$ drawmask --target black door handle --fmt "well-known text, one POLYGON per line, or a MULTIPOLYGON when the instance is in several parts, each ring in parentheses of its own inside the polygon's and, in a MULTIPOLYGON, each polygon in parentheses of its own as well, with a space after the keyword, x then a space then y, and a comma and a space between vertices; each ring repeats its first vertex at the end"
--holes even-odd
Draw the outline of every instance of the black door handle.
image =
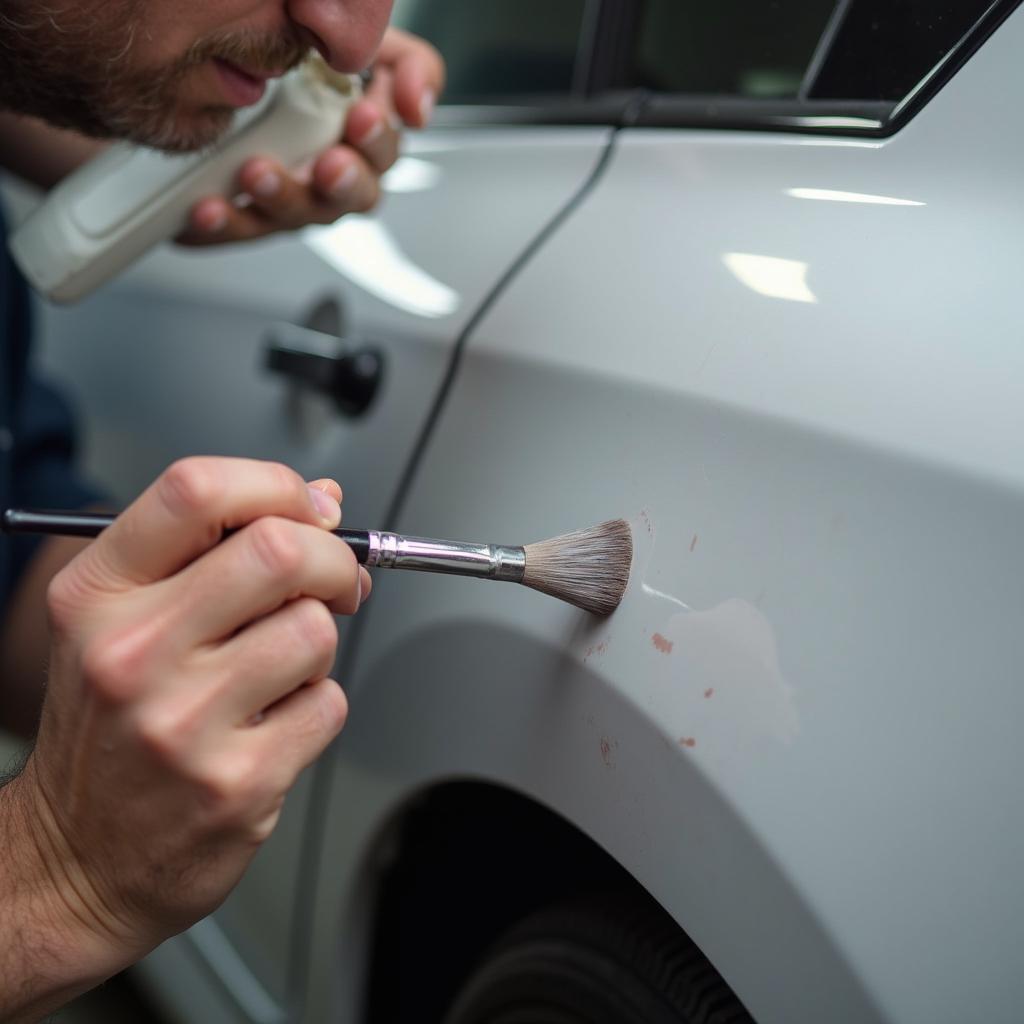
POLYGON ((288 324, 278 324, 271 330, 266 351, 265 366, 269 371, 283 375, 302 386, 326 395, 345 416, 356 417, 365 413, 372 403, 379 389, 384 371, 384 355, 380 349, 353 339, 340 339, 317 331, 288 324))

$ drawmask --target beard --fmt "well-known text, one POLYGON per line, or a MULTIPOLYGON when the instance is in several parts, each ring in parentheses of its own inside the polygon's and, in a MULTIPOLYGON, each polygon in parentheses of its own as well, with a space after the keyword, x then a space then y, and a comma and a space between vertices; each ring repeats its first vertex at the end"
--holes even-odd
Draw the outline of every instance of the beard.
POLYGON ((99 139, 124 139, 172 152, 190 151, 212 144, 229 128, 236 110, 228 104, 186 102, 181 93, 188 77, 214 58, 224 60, 253 72, 291 68, 301 61, 308 49, 296 39, 252 33, 228 33, 201 38, 180 58, 158 67, 140 68, 132 66, 135 39, 143 30, 140 17, 146 0, 108 0, 99 5, 79 5, 75 0, 44 4, 38 0, 0 0, 0 107, 99 139))

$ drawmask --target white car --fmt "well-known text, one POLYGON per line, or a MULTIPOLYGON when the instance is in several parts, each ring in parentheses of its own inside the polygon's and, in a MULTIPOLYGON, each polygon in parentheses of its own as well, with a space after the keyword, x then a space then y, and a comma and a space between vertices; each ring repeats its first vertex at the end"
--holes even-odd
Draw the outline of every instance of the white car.
POLYGON ((778 2, 405 0, 396 17, 441 45, 452 82, 434 128, 409 139, 378 213, 227 253, 157 252, 83 306, 45 313, 45 361, 78 400, 92 472, 126 501, 176 456, 204 451, 271 458, 343 483, 347 525, 518 545, 623 515, 634 527, 635 561, 623 605, 603 620, 520 587, 381 571, 368 607, 344 631, 339 672, 352 702, 344 734, 291 796, 279 828, 225 906, 144 963, 142 979, 172 1019, 196 1023, 655 1024, 757 1020, 758 1024, 1016 1022, 1024 1018, 1024 313, 1018 303, 1024 259, 1024 11, 992 0, 789 0, 778 2))

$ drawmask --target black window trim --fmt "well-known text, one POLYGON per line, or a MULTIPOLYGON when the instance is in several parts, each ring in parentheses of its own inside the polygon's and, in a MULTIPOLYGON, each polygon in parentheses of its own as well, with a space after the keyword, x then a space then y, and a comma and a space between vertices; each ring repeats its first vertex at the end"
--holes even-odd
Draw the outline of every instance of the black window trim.
MULTIPOLYGON (((635 26, 635 5, 628 0, 588 0, 573 83, 575 95, 514 97, 476 104, 440 106, 433 123, 438 127, 525 125, 550 126, 617 126, 789 132, 875 138, 886 138, 898 132, 943 88, 1005 20, 1023 0, 994 0, 957 44, 906 97, 897 102, 814 100, 769 100, 706 96, 654 94, 642 90, 608 93, 601 85, 615 78, 614 72, 624 58, 635 26), (606 40, 618 41, 609 48, 606 40)), ((840 3, 822 36, 833 38, 849 8, 850 0, 840 3)), ((805 93, 821 66, 825 46, 819 46, 800 90, 805 93)))

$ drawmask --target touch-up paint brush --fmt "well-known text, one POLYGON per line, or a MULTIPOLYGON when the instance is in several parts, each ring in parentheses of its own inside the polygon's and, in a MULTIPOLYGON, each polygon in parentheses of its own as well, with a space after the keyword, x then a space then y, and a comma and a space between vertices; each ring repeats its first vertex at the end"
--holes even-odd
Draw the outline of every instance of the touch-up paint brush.
MULTIPOLYGON (((405 536, 393 533, 337 528, 333 532, 351 547, 359 563, 369 568, 394 568, 456 575, 519 583, 597 615, 607 615, 617 607, 625 591, 632 560, 632 533, 626 520, 619 519, 521 547, 451 541, 405 536)), ((89 537, 95 537, 114 522, 115 515, 8 509, 3 513, 3 532, 89 537)))

